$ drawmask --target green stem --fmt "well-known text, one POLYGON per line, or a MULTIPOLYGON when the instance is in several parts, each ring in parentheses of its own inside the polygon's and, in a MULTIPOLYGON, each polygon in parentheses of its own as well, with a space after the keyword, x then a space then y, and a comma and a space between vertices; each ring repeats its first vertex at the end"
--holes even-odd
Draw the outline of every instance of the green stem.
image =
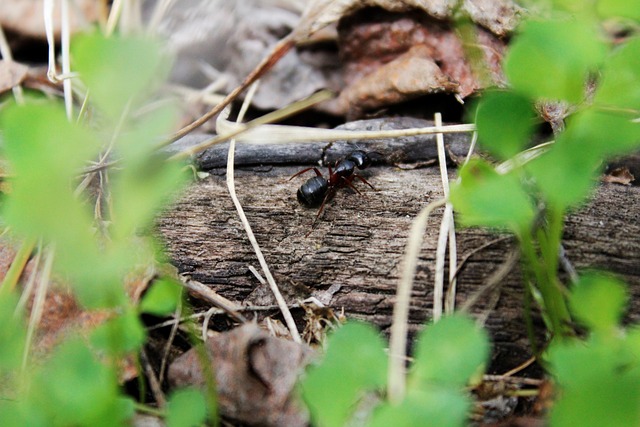
MULTIPOLYGON (((567 329, 570 322, 569 312, 566 307, 565 301, 556 275, 558 262, 557 260, 559 245, 559 237, 546 235, 546 239, 542 244, 544 248, 542 255, 542 261, 537 255, 534 244, 529 234, 525 232, 520 234, 521 249, 523 254, 523 257, 531 274, 535 277, 535 281, 542 297, 544 307, 543 307, 549 323, 548 327, 555 337, 561 337, 567 335, 571 331, 567 329), (554 245, 556 247, 555 254, 555 260, 550 260, 554 245), (556 270, 551 269, 554 265, 556 266, 556 270)), ((549 228, 555 233, 557 232, 557 225, 554 225, 549 228)), ((553 219, 557 218, 556 214, 553 219)))
POLYGON ((525 292, 523 297, 524 301, 524 320, 528 338, 531 345, 533 354, 537 356, 539 355, 539 348, 532 317, 532 303, 533 297, 531 291, 531 282, 529 273, 525 272, 525 292))

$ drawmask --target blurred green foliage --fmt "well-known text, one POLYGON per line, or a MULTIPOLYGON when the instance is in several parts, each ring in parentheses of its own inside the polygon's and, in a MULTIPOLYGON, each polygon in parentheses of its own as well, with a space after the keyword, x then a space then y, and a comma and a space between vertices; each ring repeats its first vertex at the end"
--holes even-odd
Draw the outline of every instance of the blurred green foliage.
POLYGON ((436 324, 429 325, 419 334, 415 357, 410 369, 406 396, 398 405, 381 400, 380 394, 387 383, 387 358, 384 351, 384 344, 378 334, 371 326, 357 323, 348 323, 336 331, 329 337, 324 358, 317 366, 311 367, 301 384, 302 395, 310 411, 315 426, 334 427, 349 425, 358 414, 358 408, 363 405, 365 409, 372 404, 377 405, 367 425, 376 426, 414 426, 419 425, 464 426, 471 407, 471 400, 464 389, 474 375, 480 375, 489 355, 489 340, 484 331, 476 327, 473 321, 460 315, 446 317, 436 324))
MULTIPOLYGON (((98 33, 78 35, 72 42, 73 67, 80 75, 82 89, 88 94, 88 106, 79 120, 68 120, 61 102, 32 97, 24 104, 5 105, 0 112, 2 151, 11 173, 11 189, 0 206, 3 223, 17 239, 41 239, 47 248, 55 253, 54 273, 68 280, 79 302, 87 309, 110 308, 112 315, 84 339, 71 338, 58 345, 52 354, 41 360, 25 354, 26 337, 23 318, 16 311, 16 298, 4 288, 0 294, 0 402, 0 425, 59 426, 106 426, 127 425, 134 412, 134 402, 123 394, 118 383, 117 361, 128 355, 136 355, 146 340, 146 331, 140 319, 140 313, 165 315, 176 309, 181 297, 181 287, 170 279, 162 278, 153 284, 137 308, 125 290, 125 278, 155 265, 159 247, 147 233, 155 217, 187 181, 189 175, 178 162, 170 162, 157 151, 158 143, 176 124, 176 109, 171 102, 158 101, 156 91, 166 76, 170 63, 159 42, 145 37, 106 37, 98 33), (119 165, 107 172, 109 177, 95 194, 78 191, 86 168, 94 159, 108 156, 119 165), (105 194, 104 205, 95 205, 97 198, 105 194)), ((189 407, 193 411, 184 422, 184 400, 194 393, 174 395, 168 409, 169 425, 192 425, 204 421, 203 407, 195 397, 189 407)))

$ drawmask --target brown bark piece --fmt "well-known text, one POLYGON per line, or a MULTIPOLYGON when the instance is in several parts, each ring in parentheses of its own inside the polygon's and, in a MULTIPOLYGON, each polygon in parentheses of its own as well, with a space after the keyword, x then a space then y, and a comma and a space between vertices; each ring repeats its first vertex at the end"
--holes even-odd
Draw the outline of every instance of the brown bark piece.
MULTIPOLYGON (((309 236, 316 211, 302 208, 295 199, 296 190, 304 181, 304 176, 288 182, 288 178, 300 169, 294 167, 280 167, 268 169, 236 171, 236 185, 239 198, 276 281, 288 302, 292 303, 335 285, 341 285, 329 304, 337 310, 344 309, 348 318, 370 321, 388 333, 406 243, 411 223, 419 210, 429 202, 442 197, 439 172, 436 168, 409 170, 401 170, 389 167, 372 167, 361 172, 377 189, 376 193, 357 183, 364 196, 360 196, 348 189, 341 190, 330 203, 309 236)), ((270 294, 247 269, 250 264, 258 268, 258 263, 237 217, 222 176, 212 176, 193 185, 171 211, 159 220, 159 229, 167 243, 171 257, 180 270, 209 285, 223 296, 239 302, 265 304, 272 303, 270 294)), ((640 229, 637 206, 640 188, 604 184, 600 186, 592 202, 585 208, 569 216, 564 241, 568 259, 578 268, 601 267, 622 275, 629 283, 632 294, 640 295, 640 229)), ((517 366, 527 358, 529 347, 522 315, 522 288, 519 271, 513 271, 504 279, 495 307, 490 296, 481 299, 472 311, 478 315, 490 309, 486 323, 494 342, 494 364, 501 371, 517 366)), ((436 245, 441 209, 431 216, 425 234, 411 301, 410 329, 414 334, 431 316, 436 245)), ((466 262, 459 276, 457 300, 458 306, 480 289, 489 275, 498 268, 515 246, 507 239, 475 254, 466 262)), ((459 258, 497 237, 486 230, 464 229, 457 233, 459 258)), ((632 319, 640 316, 640 300, 633 300, 632 319)))

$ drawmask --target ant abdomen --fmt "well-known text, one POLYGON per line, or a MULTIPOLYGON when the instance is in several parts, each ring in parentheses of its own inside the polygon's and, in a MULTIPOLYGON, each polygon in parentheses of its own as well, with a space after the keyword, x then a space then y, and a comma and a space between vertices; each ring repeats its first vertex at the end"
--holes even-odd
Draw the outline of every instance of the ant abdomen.
POLYGON ((298 189, 297 196, 298 201, 303 205, 311 208, 320 206, 323 202, 328 190, 328 182, 324 177, 316 176, 309 179, 298 189))

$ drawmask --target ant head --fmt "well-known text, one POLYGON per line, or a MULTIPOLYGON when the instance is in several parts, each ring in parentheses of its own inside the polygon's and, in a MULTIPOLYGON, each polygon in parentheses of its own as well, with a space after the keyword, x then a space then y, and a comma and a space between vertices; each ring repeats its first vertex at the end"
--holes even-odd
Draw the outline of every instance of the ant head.
POLYGON ((356 150, 349 154, 346 159, 352 161, 359 169, 363 169, 371 165, 371 159, 366 152, 360 150, 356 150))

